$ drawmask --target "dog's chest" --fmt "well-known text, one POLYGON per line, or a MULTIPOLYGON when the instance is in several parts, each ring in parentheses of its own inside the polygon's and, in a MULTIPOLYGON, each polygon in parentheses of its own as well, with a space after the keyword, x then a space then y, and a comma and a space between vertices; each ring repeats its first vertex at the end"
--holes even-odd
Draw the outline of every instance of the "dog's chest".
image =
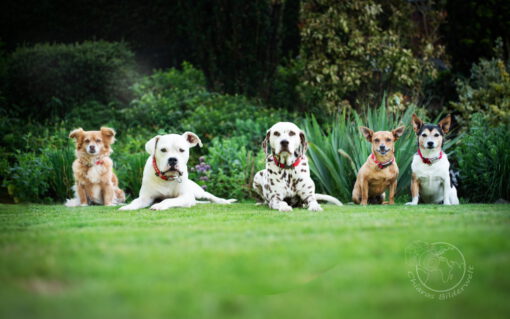
POLYGON ((90 182, 95 184, 100 183, 102 175, 103 175, 105 171, 105 167, 102 165, 92 165, 88 170, 86 176, 87 178, 90 182))
POLYGON ((449 164, 445 158, 431 165, 424 163, 420 158, 416 156, 413 161, 412 167, 413 171, 421 186, 422 191, 429 193, 430 192, 436 192, 443 184, 446 179, 449 178, 449 164))
POLYGON ((277 191, 286 197, 289 196, 289 197, 293 196, 297 194, 298 188, 303 182, 306 176, 298 169, 279 169, 274 167, 268 170, 268 174, 266 183, 268 187, 277 191))

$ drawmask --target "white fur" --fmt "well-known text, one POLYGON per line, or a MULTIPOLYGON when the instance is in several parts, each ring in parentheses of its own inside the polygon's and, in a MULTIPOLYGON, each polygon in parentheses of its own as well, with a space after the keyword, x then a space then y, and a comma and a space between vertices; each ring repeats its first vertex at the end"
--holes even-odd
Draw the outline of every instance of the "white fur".
POLYGON ((150 155, 145 165, 139 197, 126 206, 121 207, 120 210, 134 210, 144 208, 152 205, 150 209, 157 210, 163 210, 175 207, 191 207, 198 203, 197 199, 202 198, 220 204, 229 204, 236 201, 235 199, 225 199, 219 198, 207 192, 194 182, 188 179, 188 174, 186 165, 189 158, 189 148, 197 145, 201 145, 200 139, 193 133, 187 132, 182 135, 172 134, 155 137, 146 143, 145 149, 150 155), (182 172, 181 181, 173 180, 175 181, 164 180, 155 175, 155 171, 153 167, 153 154, 155 154, 158 167, 162 173, 169 168, 168 161, 170 157, 177 158, 177 168, 182 172), (152 204, 157 199, 163 199, 160 203, 152 204), (157 149, 154 148, 157 140, 157 149))
POLYGON ((310 211, 323 211, 317 200, 323 200, 331 202, 336 205, 342 205, 342 203, 332 196, 320 194, 315 194, 315 186, 313 181, 310 176, 310 169, 307 158, 304 153, 307 149, 303 145, 304 134, 295 124, 287 122, 279 122, 272 127, 267 133, 267 138, 273 154, 269 155, 266 160, 266 169, 258 172, 254 176, 253 188, 270 208, 284 212, 288 211, 292 211, 292 207, 284 200, 287 198, 299 198, 310 211), (291 166, 300 155, 302 159, 298 166, 290 168, 282 168, 276 165, 273 159, 273 155, 278 155, 280 164, 281 163, 291 166), (282 151, 281 142, 283 140, 289 141, 288 151, 282 151), (273 133, 278 132, 278 136, 273 133), (301 138, 299 134, 303 134, 301 138), (295 183, 295 187, 291 186, 295 183))
MULTIPOLYGON (((412 198, 411 202, 406 203, 406 205, 417 205, 421 197, 421 202, 438 204, 442 202, 446 205, 458 205, 459 203, 455 186, 451 185, 449 170, 450 165, 446 153, 443 152, 442 158, 431 165, 424 163, 418 154, 414 154, 412 165, 411 164, 412 171, 419 180, 419 196, 412 198)), ((426 150, 422 148, 421 150, 422 154, 425 158, 435 158, 439 156, 439 150, 426 150)))

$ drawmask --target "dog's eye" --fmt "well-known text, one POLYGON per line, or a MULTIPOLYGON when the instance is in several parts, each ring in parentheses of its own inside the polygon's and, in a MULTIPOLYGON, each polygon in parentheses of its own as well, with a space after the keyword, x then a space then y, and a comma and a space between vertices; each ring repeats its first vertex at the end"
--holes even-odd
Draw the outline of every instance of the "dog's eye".
POLYGON ((272 134, 275 136, 280 136, 280 133, 276 131, 272 134))
POLYGON ((98 139, 97 138, 96 143, 100 143, 101 141, 102 140, 98 139))
POLYGON ((164 153, 168 151, 167 150, 166 148, 162 148, 160 151, 164 153))
POLYGON ((290 131, 289 134, 289 136, 294 136, 295 134, 295 132, 294 131, 290 131))
POLYGON ((440 134, 437 133, 433 136, 438 137, 439 137, 440 134))
POLYGON ((387 137, 386 142, 391 142, 391 140, 392 139, 388 138, 387 137))
POLYGON ((427 137, 427 134, 422 134, 422 137, 427 137))
POLYGON ((85 139, 85 143, 90 143, 90 140, 89 139, 85 139))
POLYGON ((182 153, 186 151, 185 150, 181 148, 178 150, 182 153))
POLYGON ((377 138, 373 140, 375 141, 373 142, 379 143, 380 141, 381 140, 377 138))

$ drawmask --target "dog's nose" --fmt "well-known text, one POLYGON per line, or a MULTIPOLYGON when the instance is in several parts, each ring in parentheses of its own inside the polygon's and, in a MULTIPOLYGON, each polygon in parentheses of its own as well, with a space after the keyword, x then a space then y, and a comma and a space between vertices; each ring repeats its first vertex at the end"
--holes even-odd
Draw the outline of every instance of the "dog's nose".
POLYGON ((434 143, 433 141, 428 141, 427 144, 429 147, 433 147, 434 143))
POLYGON ((385 150, 385 145, 380 145, 380 150, 383 150, 381 151, 385 150))
POLYGON ((283 140, 280 142, 281 146, 286 147, 288 147, 289 143, 289 141, 287 140, 283 140))
POLYGON ((177 158, 172 157, 168 159, 168 162, 170 166, 175 166, 177 163, 177 158))

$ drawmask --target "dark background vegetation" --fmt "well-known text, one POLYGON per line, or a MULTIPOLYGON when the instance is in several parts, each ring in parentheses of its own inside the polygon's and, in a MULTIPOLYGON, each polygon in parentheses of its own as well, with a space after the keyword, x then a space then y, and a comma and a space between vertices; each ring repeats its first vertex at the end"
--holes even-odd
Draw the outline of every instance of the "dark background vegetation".
MULTIPOLYGON (((136 195, 145 158, 142 146, 146 140, 157 133, 193 130, 207 143, 204 149, 195 151, 191 165, 198 164, 198 156, 203 155, 211 168, 206 172, 195 171, 192 177, 217 195, 251 199, 250 184, 254 171, 262 167, 264 155, 258 146, 266 129, 276 121, 291 120, 311 129, 316 123, 320 129, 308 133, 313 136, 311 152, 319 150, 312 145, 329 140, 338 132, 349 132, 352 143, 359 143, 360 136, 345 127, 358 125, 359 119, 392 125, 405 120, 413 110, 432 120, 452 111, 455 117, 454 142, 449 149, 451 161, 461 176, 461 196, 470 201, 509 200, 510 165, 506 154, 510 113, 509 47, 510 43, 510 2, 501 0, 359 0, 346 2, 331 0, 299 0, 101 1, 83 1, 42 0, 38 1, 5 1, 0 4, 0 164, 2 201, 59 202, 70 196, 72 147, 66 133, 73 128, 97 129, 100 125, 110 125, 118 131, 115 159, 122 186, 130 196, 136 195), (473 187, 490 190, 485 194, 472 194, 473 187)), ((336 172, 349 178, 332 182, 319 174, 330 161, 351 168, 336 151, 342 142, 328 144, 327 159, 313 158, 314 177, 320 191, 329 191, 346 202, 356 172, 336 172)), ((407 198, 409 172, 401 176, 401 199, 407 198)), ((407 146, 405 154, 413 154, 411 133, 401 144, 407 146)), ((367 156, 352 149, 350 156, 367 156)))

